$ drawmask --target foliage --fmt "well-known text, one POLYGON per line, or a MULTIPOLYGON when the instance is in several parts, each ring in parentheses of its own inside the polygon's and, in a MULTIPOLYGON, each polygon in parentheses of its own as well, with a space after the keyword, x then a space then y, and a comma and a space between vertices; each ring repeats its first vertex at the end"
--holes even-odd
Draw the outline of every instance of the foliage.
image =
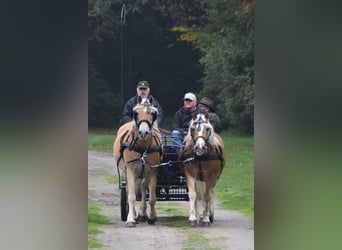
POLYGON ((198 97, 207 96, 215 101, 218 114, 222 120, 224 129, 231 129, 250 134, 254 133, 254 59, 253 55, 254 43, 254 0, 195 0, 191 1, 171 0, 131 0, 127 1, 111 0, 90 0, 88 10, 89 48, 89 126, 116 127, 124 102, 135 94, 136 83, 140 80, 148 80, 152 86, 152 93, 161 103, 166 118, 172 117, 177 109, 181 106, 184 93, 190 91, 196 93, 198 97), (123 1, 127 8, 125 22, 121 23, 120 14, 123 1))
POLYGON ((115 111, 119 105, 118 100, 120 100, 118 93, 111 92, 109 83, 105 81, 97 70, 94 65, 90 64, 88 68, 88 90, 91 94, 88 98, 88 122, 96 126, 97 125, 111 126, 115 121, 115 111))
POLYGON ((113 30, 117 25, 120 21, 118 16, 112 11, 112 6, 121 2, 117 0, 88 0, 88 31, 89 35, 88 38, 90 41, 94 40, 102 42, 104 36, 113 36, 114 34, 113 30))
POLYGON ((210 3, 208 22, 205 26, 192 29, 186 30, 182 38, 195 44, 196 47, 200 49, 203 55, 200 61, 204 68, 203 87, 200 93, 201 96, 207 96, 215 100, 219 114, 225 128, 232 128, 249 133, 254 133, 254 60, 253 56, 254 34, 253 15, 254 1, 220 0, 211 0, 210 3))

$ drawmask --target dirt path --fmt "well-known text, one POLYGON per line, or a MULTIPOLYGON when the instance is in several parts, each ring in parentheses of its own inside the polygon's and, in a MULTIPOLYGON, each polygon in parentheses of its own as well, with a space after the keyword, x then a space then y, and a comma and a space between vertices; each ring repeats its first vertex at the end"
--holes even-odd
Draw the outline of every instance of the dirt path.
MULTIPOLYGON (((109 184, 106 180, 106 176, 117 175, 116 165, 113 158, 112 154, 95 151, 88 151, 88 199, 103 204, 102 214, 108 216, 112 223, 101 227, 100 229, 103 233, 97 235, 95 238, 103 243, 103 249, 170 249, 174 250, 183 249, 216 249, 245 250, 254 249, 254 231, 251 227, 251 220, 238 212, 232 211, 220 210, 216 205, 214 222, 210 228, 171 227, 166 225, 175 217, 171 214, 165 214, 158 210, 158 203, 157 206, 157 220, 154 226, 146 223, 139 223, 136 228, 125 228, 120 216, 120 198, 118 185, 109 184)), ((173 202, 172 206, 177 206, 187 212, 187 202, 173 202)), ((188 217, 183 217, 186 222, 188 217)))

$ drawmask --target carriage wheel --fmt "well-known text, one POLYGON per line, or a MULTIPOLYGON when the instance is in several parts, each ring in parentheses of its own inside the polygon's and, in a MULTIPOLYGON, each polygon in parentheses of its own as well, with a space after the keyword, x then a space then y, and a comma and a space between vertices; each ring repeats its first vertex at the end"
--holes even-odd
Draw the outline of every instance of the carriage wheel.
POLYGON ((122 188, 121 189, 121 219, 122 221, 126 221, 127 220, 128 208, 127 197, 126 188, 124 187, 122 188))

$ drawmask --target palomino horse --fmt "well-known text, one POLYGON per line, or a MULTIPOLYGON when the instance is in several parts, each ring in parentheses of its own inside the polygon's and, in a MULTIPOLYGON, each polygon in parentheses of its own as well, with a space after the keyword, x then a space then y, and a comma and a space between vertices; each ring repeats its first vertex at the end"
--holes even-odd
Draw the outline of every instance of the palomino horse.
POLYGON ((136 219, 143 221, 147 219, 149 224, 154 224, 156 217, 155 205, 156 199, 157 168, 151 168, 151 165, 155 165, 160 163, 162 154, 161 135, 156 120, 158 111, 153 105, 153 97, 151 96, 147 99, 139 96, 137 100, 137 104, 133 109, 134 116, 132 121, 122 125, 119 129, 114 143, 113 150, 114 157, 117 162, 119 168, 123 174, 123 178, 126 179, 128 195, 128 204, 129 208, 126 223, 126 227, 136 227, 136 219), (141 206, 137 217, 135 209, 136 193, 141 187, 141 206), (150 211, 148 217, 146 211, 146 193, 147 185, 149 190, 149 197, 150 211))
POLYGON ((214 189, 222 171, 225 163, 226 158, 223 141, 219 135, 215 133, 213 128, 208 119, 208 114, 197 113, 193 115, 192 119, 190 122, 188 133, 184 139, 183 145, 179 153, 179 157, 183 162, 183 168, 187 183, 190 206, 189 207, 189 223, 192 227, 197 226, 198 222, 202 219, 201 225, 205 227, 209 227, 214 215, 214 189))

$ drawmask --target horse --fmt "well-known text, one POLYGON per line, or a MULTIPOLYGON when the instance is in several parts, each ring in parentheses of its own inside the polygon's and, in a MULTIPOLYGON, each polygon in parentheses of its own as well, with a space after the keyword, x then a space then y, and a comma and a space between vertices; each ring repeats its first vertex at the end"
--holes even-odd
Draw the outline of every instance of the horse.
POLYGON ((136 221, 148 221, 149 224, 154 224, 156 217, 155 205, 156 201, 157 169, 150 166, 161 163, 162 152, 161 135, 156 121, 158 110, 153 105, 153 97, 143 98, 139 96, 137 99, 137 104, 133 109, 133 121, 124 124, 119 128, 113 147, 113 154, 124 180, 126 180, 128 197, 128 213, 126 223, 126 227, 136 227, 136 221), (141 188, 141 204, 138 216, 136 213, 135 207, 136 195, 141 188), (149 193, 149 198, 150 210, 148 216, 146 210, 146 191, 148 187, 149 193))
POLYGON ((214 189, 225 165, 226 157, 223 140, 219 135, 215 133, 213 127, 210 123, 208 117, 208 113, 195 113, 191 119, 187 135, 184 137, 183 144, 179 152, 179 158, 182 162, 182 168, 187 182, 189 201, 189 224, 191 227, 195 227, 199 224, 204 227, 210 227, 210 222, 213 222, 214 212, 214 189))

